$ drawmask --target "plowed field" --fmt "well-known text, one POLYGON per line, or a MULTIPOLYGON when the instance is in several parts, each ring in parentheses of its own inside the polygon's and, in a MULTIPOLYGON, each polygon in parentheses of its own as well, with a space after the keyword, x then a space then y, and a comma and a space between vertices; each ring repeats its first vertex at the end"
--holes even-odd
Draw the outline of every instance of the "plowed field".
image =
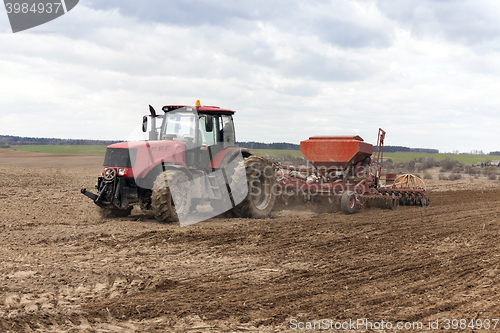
POLYGON ((335 332, 334 324, 351 323, 344 331, 369 332, 368 321, 378 329, 381 323, 411 327, 410 331, 432 332, 428 322, 437 323, 440 331, 451 331, 451 319, 468 323, 461 332, 481 331, 478 325, 500 328, 494 319, 500 319, 500 188, 497 182, 483 186, 467 183, 460 190, 446 191, 447 182, 439 182, 440 191, 431 191, 431 207, 400 207, 396 210, 367 209, 350 215, 340 213, 320 214, 306 208, 275 211, 268 220, 214 219, 183 228, 174 224, 161 224, 135 209, 128 218, 102 219, 91 201, 78 192, 83 187, 93 190, 103 157, 87 156, 56 157, 40 154, 0 153, 0 332, 265 332, 300 331, 303 326, 335 332), (365 320, 365 324, 353 329, 352 323, 365 320))

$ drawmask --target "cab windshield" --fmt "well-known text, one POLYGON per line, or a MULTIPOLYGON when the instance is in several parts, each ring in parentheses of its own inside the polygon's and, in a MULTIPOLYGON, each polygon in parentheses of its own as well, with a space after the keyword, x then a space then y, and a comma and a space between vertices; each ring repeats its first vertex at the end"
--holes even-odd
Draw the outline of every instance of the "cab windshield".
POLYGON ((209 146, 220 145, 224 147, 235 146, 235 134, 233 120, 231 115, 211 114, 198 114, 195 109, 189 107, 179 109, 165 113, 160 132, 160 140, 176 140, 190 143, 195 146, 209 146), (198 119, 198 124, 196 124, 195 119, 198 119))
POLYGON ((197 115, 195 111, 186 108, 182 108, 177 110, 169 112, 164 114, 164 120, 161 129, 160 136, 160 140, 184 140, 190 138, 194 140, 196 127, 195 120, 197 115))

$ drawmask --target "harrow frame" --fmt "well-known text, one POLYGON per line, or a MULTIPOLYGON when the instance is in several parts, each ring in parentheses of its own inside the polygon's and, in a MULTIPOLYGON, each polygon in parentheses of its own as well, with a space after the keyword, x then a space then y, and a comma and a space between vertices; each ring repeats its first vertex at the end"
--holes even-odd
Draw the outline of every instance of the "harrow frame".
POLYGON ((380 128, 378 132, 377 146, 373 155, 373 145, 364 142, 360 136, 325 137, 312 137, 308 140, 301 142, 301 151, 307 159, 309 165, 304 168, 274 164, 277 182, 279 201, 285 205, 291 205, 295 201, 304 203, 313 202, 334 206, 347 213, 352 213, 357 209, 372 207, 395 209, 400 205, 411 205, 428 206, 430 202, 427 198, 425 183, 419 178, 413 175, 406 174, 395 178, 393 183, 382 185, 380 180, 383 161, 384 140, 386 132, 380 128))

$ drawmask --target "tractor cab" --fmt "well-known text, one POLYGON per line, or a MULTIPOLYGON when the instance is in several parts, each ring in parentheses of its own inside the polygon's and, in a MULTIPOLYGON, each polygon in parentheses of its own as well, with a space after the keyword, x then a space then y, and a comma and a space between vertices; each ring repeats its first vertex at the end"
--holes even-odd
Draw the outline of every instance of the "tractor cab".
MULTIPOLYGON (((202 169, 206 169, 211 168, 211 162, 216 155, 223 150, 235 146, 235 133, 233 120, 232 116, 234 111, 212 106, 201 106, 197 100, 197 107, 174 105, 163 106, 164 115, 156 115, 156 112, 150 108, 151 114, 151 129, 149 135, 150 140, 170 140, 183 142, 185 146, 186 162, 186 166, 202 169), (156 120, 161 120, 161 124, 156 128, 156 120)), ((143 131, 146 131, 147 125, 147 119, 145 116, 143 126, 143 131)))

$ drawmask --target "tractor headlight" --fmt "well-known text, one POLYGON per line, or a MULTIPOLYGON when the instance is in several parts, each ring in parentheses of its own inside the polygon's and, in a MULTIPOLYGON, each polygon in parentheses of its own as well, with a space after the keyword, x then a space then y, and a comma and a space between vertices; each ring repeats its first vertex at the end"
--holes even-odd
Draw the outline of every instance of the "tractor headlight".
POLYGON ((112 168, 105 168, 103 174, 104 179, 108 181, 113 180, 116 176, 116 169, 112 168))

